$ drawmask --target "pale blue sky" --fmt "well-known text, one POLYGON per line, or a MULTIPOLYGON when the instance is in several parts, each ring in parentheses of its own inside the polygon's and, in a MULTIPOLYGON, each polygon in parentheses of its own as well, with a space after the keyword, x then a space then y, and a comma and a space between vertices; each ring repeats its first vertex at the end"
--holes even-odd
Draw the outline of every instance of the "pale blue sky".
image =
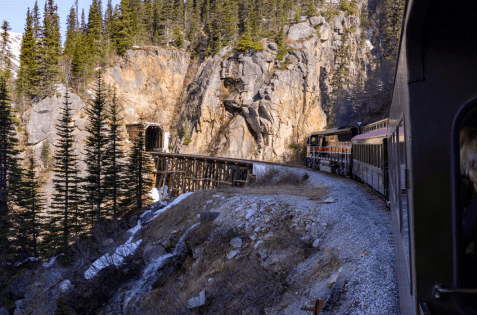
MULTIPOLYGON (((33 8, 35 0, 0 0, 0 23, 6 20, 10 23, 11 31, 17 33, 23 33, 24 31, 26 19, 26 14, 28 7, 33 8)), ((58 12, 60 17, 61 27, 60 32, 61 32, 63 41, 64 41, 66 29, 66 19, 71 7, 75 2, 75 0, 56 0, 55 3, 58 7, 58 12)), ((89 7, 93 0, 78 0, 80 13, 83 7, 85 10, 85 15, 87 20, 89 7)), ((42 17, 45 0, 39 0, 38 4, 42 17)), ((102 2, 103 14, 106 7, 108 0, 103 0, 102 2)), ((120 0, 112 0, 113 6, 119 4, 120 0)))

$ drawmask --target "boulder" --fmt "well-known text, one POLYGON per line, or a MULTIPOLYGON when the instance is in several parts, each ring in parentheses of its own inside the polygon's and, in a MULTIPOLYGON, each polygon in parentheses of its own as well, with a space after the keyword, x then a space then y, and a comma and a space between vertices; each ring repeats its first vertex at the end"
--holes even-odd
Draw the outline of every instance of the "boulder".
POLYGON ((267 48, 273 51, 278 51, 278 47, 277 44, 269 42, 268 44, 267 42, 267 48))
POLYGON ((322 42, 328 41, 330 38, 332 34, 331 28, 328 23, 325 22, 320 28, 320 38, 322 42))
POLYGON ((161 256, 166 254, 166 251, 164 247, 160 245, 150 244, 148 244, 145 248, 143 252, 143 257, 145 262, 149 264, 151 261, 161 256))
POLYGON ((191 299, 187 301, 187 307, 190 309, 199 307, 205 305, 206 301, 205 290, 201 291, 203 292, 200 292, 199 296, 191 299))
POLYGON ((14 280, 9 289, 10 293, 12 294, 14 299, 20 299, 24 297, 27 291, 27 286, 31 284, 31 281, 33 277, 33 273, 29 271, 27 271, 21 275, 15 280, 14 280))
POLYGON ((334 18, 334 30, 335 30, 341 35, 348 26, 347 20, 345 16, 344 12, 340 12, 340 14, 334 18))
POLYGON ((321 239, 319 238, 318 238, 313 242, 312 246, 315 248, 319 247, 320 243, 321 243, 321 239))
POLYGON ((203 220, 210 221, 214 221, 220 214, 220 212, 201 212, 200 215, 200 219, 203 220))
POLYGON ((9 311, 5 308, 0 308, 0 315, 10 315, 9 311))
POLYGON ((229 260, 235 257, 239 252, 238 250, 234 250, 230 252, 229 252, 226 257, 228 258, 226 259, 230 259, 229 260))
POLYGON ((233 238, 230 242, 230 245, 235 248, 240 248, 242 245, 242 239, 239 237, 235 237, 237 238, 233 238))
POLYGON ((321 25, 326 22, 325 18, 321 16, 318 17, 314 16, 316 17, 311 17, 309 21, 312 26, 314 27, 318 25, 321 25))
POLYGON ((294 41, 299 40, 299 39, 308 37, 313 34, 315 34, 315 30, 312 28, 308 22, 301 22, 303 23, 298 23, 292 26, 288 29, 287 37, 288 41, 294 41))
POLYGON ((70 280, 66 279, 67 280, 63 280, 58 286, 61 292, 66 293, 74 289, 74 285, 72 284, 70 280))

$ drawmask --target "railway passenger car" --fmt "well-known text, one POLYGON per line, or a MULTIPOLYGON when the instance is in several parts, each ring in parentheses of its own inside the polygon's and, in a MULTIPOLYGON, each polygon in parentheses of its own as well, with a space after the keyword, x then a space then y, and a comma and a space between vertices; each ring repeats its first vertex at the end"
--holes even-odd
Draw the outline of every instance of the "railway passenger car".
MULTIPOLYGON (((466 1, 406 0, 391 109, 386 128, 369 129, 353 139, 353 157, 348 161, 355 176, 370 184, 367 174, 374 169, 388 174, 388 191, 393 229, 401 308, 402 314, 439 315, 477 315, 477 1, 466 1), (360 145, 379 145, 383 144, 382 157, 372 149, 360 145), (387 173, 385 145, 387 147, 387 173)), ((316 153, 316 146, 311 143, 306 163, 314 167, 317 159, 321 161, 321 155, 316 153)))
POLYGON ((367 184, 387 198, 388 194, 388 163, 387 140, 387 118, 368 125, 363 128, 363 133, 356 136, 352 139, 352 170, 353 178, 367 184))
POLYGON ((313 133, 307 140, 307 149, 306 165, 312 168, 344 176, 350 176, 352 168, 351 143, 351 139, 357 134, 358 129, 354 127, 353 128, 341 127, 313 133))
POLYGON ((477 80, 477 1, 457 1, 413 0, 406 3, 399 57, 394 86, 392 104, 388 122, 389 186, 402 314, 477 314, 477 246, 477 200, 477 80))

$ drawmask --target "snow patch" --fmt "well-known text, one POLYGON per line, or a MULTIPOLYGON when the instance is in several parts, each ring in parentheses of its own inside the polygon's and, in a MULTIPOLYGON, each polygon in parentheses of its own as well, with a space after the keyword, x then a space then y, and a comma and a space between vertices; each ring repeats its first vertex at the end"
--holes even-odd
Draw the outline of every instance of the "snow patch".
POLYGON ((38 258, 33 257, 29 257, 27 258, 21 262, 18 262, 14 264, 14 268, 15 267, 19 266, 29 261, 35 262, 33 261, 38 261, 38 258))
POLYGON ((371 51, 374 47, 370 41, 371 40, 365 40, 365 41, 367 45, 370 49, 371 51))
POLYGON ((113 255, 111 255, 108 253, 102 256, 94 262, 91 265, 86 271, 84 275, 86 279, 90 279, 94 277, 98 272, 108 266, 113 265, 118 267, 122 265, 125 258, 126 257, 133 254, 139 246, 143 240, 139 240, 136 242, 132 242, 135 234, 142 228, 141 221, 139 219, 137 225, 126 232, 131 234, 130 238, 123 244, 117 247, 113 255))
POLYGON ((49 262, 44 262, 42 265, 43 267, 48 268, 52 266, 58 257, 64 255, 64 253, 60 253, 62 254, 57 255, 52 258, 51 259, 49 262))
MULTIPOLYGON (((11 55, 10 54, 10 58, 12 65, 12 74, 15 79, 19 70, 20 64, 21 45, 23 36, 23 34, 12 32, 7 32, 9 33, 10 41, 9 47, 11 55)), ((2 42, 0 38, 0 43, 2 42)))
POLYGON ((104 255, 94 262, 91 265, 86 271, 84 275, 86 279, 90 279, 94 277, 101 270, 108 266, 112 265, 116 266, 120 266, 123 264, 124 258, 134 253, 140 244, 141 244, 142 240, 135 242, 131 242, 133 235, 125 244, 119 246, 116 250, 112 256, 108 253, 104 255))
POLYGON ((154 203, 159 201, 159 190, 158 192, 157 188, 153 188, 149 193, 149 197, 150 195, 154 203))
POLYGON ((260 163, 254 163, 253 166, 253 176, 254 174, 257 178, 259 177, 266 173, 270 168, 274 168, 271 166, 266 164, 260 163))

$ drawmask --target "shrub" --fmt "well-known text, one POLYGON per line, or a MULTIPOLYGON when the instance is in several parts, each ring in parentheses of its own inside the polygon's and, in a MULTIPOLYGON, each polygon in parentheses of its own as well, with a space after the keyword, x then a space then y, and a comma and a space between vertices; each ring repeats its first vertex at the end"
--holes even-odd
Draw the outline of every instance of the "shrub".
POLYGON ((248 52, 251 50, 255 51, 259 51, 264 49, 263 45, 260 43, 254 42, 252 39, 249 31, 246 31, 240 40, 238 44, 238 50, 241 51, 248 52))
POLYGON ((340 7, 342 11, 345 11, 347 16, 357 13, 358 7, 356 0, 352 0, 349 2, 346 0, 341 0, 340 3, 340 7))
POLYGON ((184 139, 183 145, 187 145, 190 144, 191 140, 192 139, 188 136, 186 136, 185 141, 184 139))
POLYGON ((339 13, 339 10, 330 8, 322 12, 322 16, 326 19, 324 20, 328 21, 330 20, 339 13))
POLYGON ((288 147, 291 149, 295 149, 297 147, 296 144, 292 143, 293 144, 289 144, 288 147))

